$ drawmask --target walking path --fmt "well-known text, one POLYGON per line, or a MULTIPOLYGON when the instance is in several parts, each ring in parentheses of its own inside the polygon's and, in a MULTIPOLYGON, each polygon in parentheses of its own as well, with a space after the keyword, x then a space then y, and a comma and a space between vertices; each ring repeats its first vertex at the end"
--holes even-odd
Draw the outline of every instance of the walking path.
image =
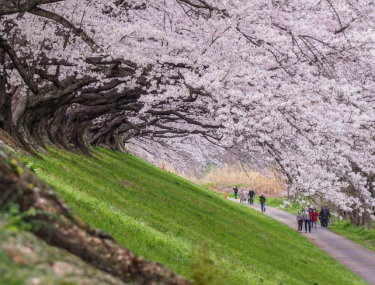
MULTIPOLYGON (((335 233, 327 229, 321 228, 320 225, 316 228, 312 228, 312 233, 301 233, 307 238, 334 258, 354 272, 371 285, 375 285, 375 253, 351 241, 346 238, 335 233)), ((264 214, 272 218, 285 224, 291 228, 297 231, 297 224, 295 215, 266 205, 266 211, 264 214)), ((260 204, 256 204, 250 205, 246 203, 246 205, 256 210, 261 211, 260 204)), ((239 203, 239 199, 227 198, 229 200, 239 203)))

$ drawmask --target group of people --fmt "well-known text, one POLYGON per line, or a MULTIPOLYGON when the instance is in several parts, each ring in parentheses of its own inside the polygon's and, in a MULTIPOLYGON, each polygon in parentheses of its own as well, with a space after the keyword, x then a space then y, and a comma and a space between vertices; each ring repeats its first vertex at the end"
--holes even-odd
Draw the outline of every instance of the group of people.
MULTIPOLYGON (((247 193, 247 191, 246 189, 242 189, 240 194, 241 198, 243 196, 247 196, 242 194, 249 194, 248 195, 248 201, 251 205, 252 204, 254 203, 255 191, 254 192, 253 188, 250 188, 249 192, 247 193)), ((237 199, 237 198, 239 191, 238 187, 236 186, 233 188, 234 192, 235 199, 237 199)))
MULTIPOLYGON (((313 227, 317 228, 317 222, 319 217, 321 228, 328 228, 328 224, 330 220, 330 213, 328 205, 323 206, 318 214, 317 210, 310 204, 306 209, 298 210, 298 214, 297 214, 296 218, 298 225, 298 232, 302 233, 303 227, 303 223, 305 227, 305 233, 309 232, 310 234, 313 227)), ((241 189, 240 196, 242 200, 248 193, 248 200, 249 204, 254 204, 255 191, 251 187, 247 194, 247 189, 241 189)), ((266 213, 265 201, 266 203, 266 198, 263 192, 259 198, 261 206, 261 211, 266 213)), ((239 191, 237 186, 233 188, 235 198, 236 200, 238 195, 239 191)))
POLYGON ((305 228, 305 232, 306 234, 308 230, 310 234, 312 229, 315 225, 315 229, 317 226, 317 221, 319 217, 321 227, 326 228, 328 227, 328 222, 330 218, 330 213, 327 205, 321 209, 320 213, 318 213, 316 209, 311 206, 313 205, 308 205, 310 206, 305 209, 299 210, 297 215, 296 218, 298 225, 298 232, 302 233, 303 224, 304 222, 305 228))
MULTIPOLYGON (((254 198, 256 195, 254 190, 252 189, 254 188, 250 188, 249 192, 248 193, 248 200, 249 204, 254 204, 254 198)), ((261 206, 261 208, 262 212, 266 212, 265 204, 266 200, 266 199, 263 192, 259 198, 261 206)), ((236 185, 233 189, 234 191, 235 198, 236 200, 239 192, 239 190, 237 186, 236 185)), ((247 191, 246 189, 242 189, 240 195, 246 193, 247 195, 247 191)))

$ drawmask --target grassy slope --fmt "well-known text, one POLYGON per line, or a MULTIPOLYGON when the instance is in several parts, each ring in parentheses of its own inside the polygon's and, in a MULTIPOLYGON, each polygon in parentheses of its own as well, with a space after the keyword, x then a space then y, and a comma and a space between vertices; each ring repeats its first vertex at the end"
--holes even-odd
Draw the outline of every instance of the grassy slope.
POLYGON ((191 278, 191 261, 194 256, 192 248, 208 240, 215 264, 227 270, 226 284, 325 284, 366 284, 360 278, 317 248, 306 239, 294 231, 252 209, 223 199, 222 195, 202 188, 177 176, 161 170, 140 160, 134 156, 97 149, 95 155, 96 159, 87 157, 78 153, 74 154, 50 149, 50 156, 43 161, 28 157, 24 160, 32 162, 38 176, 49 183, 62 194, 70 205, 92 226, 106 230, 122 244, 148 259, 163 263, 180 274, 191 278))

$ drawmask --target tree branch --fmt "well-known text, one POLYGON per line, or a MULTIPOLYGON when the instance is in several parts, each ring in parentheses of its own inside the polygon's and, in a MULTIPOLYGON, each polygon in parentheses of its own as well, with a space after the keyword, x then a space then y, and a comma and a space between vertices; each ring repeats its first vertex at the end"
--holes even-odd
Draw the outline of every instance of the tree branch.
POLYGON ((98 52, 102 50, 94 41, 94 40, 85 33, 82 29, 78 28, 73 24, 67 20, 63 17, 52 12, 39 8, 35 8, 28 11, 29 13, 46 18, 53 20, 59 23, 65 27, 71 30, 75 35, 79 37, 84 41, 96 52, 98 52))
POLYGON ((25 64, 21 63, 21 62, 17 56, 16 52, 13 49, 4 38, 0 35, 0 48, 1 48, 7 53, 18 72, 26 84, 34 94, 38 94, 38 89, 33 79, 33 75, 28 73, 26 69, 24 67, 25 64))
POLYGON ((66 1, 64 0, 0 0, 0 16, 5 15, 7 15, 22 12, 26 12, 38 6, 38 5, 66 1))

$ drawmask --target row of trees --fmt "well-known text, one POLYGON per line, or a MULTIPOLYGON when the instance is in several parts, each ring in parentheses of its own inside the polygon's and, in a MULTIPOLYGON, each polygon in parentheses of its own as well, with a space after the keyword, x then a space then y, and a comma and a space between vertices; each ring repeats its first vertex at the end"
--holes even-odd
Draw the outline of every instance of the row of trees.
POLYGON ((350 216, 359 225, 373 217, 374 130, 374 5, 373 1, 329 0, 286 1, 266 0, 253 1, 177 0, 150 1, 130 0, 81 1, 73 0, 36 0, 8 1, 0 0, 0 60, 1 64, 0 87, 0 127, 31 152, 43 149, 46 140, 68 149, 76 146, 87 153, 89 145, 103 145, 121 151, 125 142, 132 142, 141 154, 149 153, 195 160, 206 161, 217 146, 228 148, 254 169, 279 168, 284 174, 290 191, 329 200, 350 216))

